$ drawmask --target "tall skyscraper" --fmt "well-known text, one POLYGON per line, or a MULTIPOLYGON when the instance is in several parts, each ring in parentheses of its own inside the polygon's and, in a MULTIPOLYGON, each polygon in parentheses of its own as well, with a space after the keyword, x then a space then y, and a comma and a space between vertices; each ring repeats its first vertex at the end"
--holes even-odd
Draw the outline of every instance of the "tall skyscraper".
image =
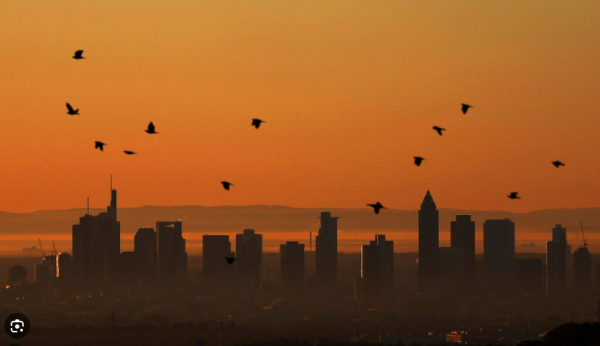
POLYGON ((507 284, 509 285, 513 283, 514 264, 515 258, 515 223, 509 219, 500 219, 498 220, 486 220, 484 223, 484 265, 486 278, 490 281, 500 284, 507 284))
POLYGON ((73 262, 71 254, 65 252, 58 254, 58 267, 57 274, 59 278, 64 279, 69 279, 73 277, 73 262))
POLYGON ((172 222, 158 221, 156 226, 158 241, 158 278, 160 286, 171 286, 187 283, 187 263, 186 242, 182 235, 182 221, 176 221, 172 222))
POLYGON ((394 246, 393 241, 386 241, 385 235, 375 235, 375 240, 370 242, 370 245, 361 245, 361 274, 365 287, 366 293, 370 295, 378 296, 382 294, 390 294, 393 289, 393 268, 394 246))
POLYGON ((107 280, 111 281, 115 279, 118 271, 118 262, 120 254, 120 223, 117 219, 117 191, 112 188, 112 178, 111 180, 111 203, 106 212, 103 212, 96 216, 89 215, 89 213, 80 218, 79 224, 73 226, 72 230, 73 254, 73 261, 74 277, 86 283, 107 280))
POLYGON ((523 259, 515 260, 515 279, 516 285, 520 292, 524 294, 540 296, 545 293, 543 261, 540 259, 529 258, 527 259, 523 259))
POLYGON ((340 217, 332 217, 330 212, 322 212, 320 217, 321 221, 321 226, 316 237, 316 278, 318 282, 325 283, 332 283, 337 281, 337 268, 337 221, 340 217))
POLYGON ((142 274, 142 280, 148 283, 154 283, 156 279, 158 264, 157 239, 156 233, 153 228, 140 228, 134 238, 134 252, 139 265, 139 270, 142 274))
POLYGON ((456 215, 456 221, 451 221, 451 248, 463 248, 465 279, 468 283, 475 279, 475 222, 471 220, 471 215, 456 215))
POLYGON ((258 234, 257 235, 253 229, 245 229, 242 234, 236 234, 236 259, 235 264, 237 280, 246 287, 253 290, 259 290, 261 279, 262 257, 262 235, 258 234))
POLYGON ((546 295, 560 295, 565 294, 567 281, 567 261, 569 253, 566 232, 567 230, 558 223, 552 231, 552 241, 548 241, 546 245, 546 295))
POLYGON ((301 290, 304 288, 305 272, 305 256, 304 252, 305 248, 305 244, 300 244, 294 240, 285 244, 280 245, 281 280, 283 290, 301 290))
POLYGON ((578 248, 573 254, 574 262, 574 290, 577 292, 584 291, 588 291, 592 289, 592 263, 591 254, 586 246, 578 248))
POLYGON ((220 284, 230 284, 233 280, 235 272, 235 264, 228 264, 226 260, 227 257, 235 257, 234 253, 231 250, 231 245, 228 235, 203 235, 203 279, 205 283, 220 284))
POLYGON ((418 214, 419 218, 419 256, 418 279, 419 287, 422 288, 436 283, 439 278, 439 212, 429 190, 428 190, 422 203, 418 214))

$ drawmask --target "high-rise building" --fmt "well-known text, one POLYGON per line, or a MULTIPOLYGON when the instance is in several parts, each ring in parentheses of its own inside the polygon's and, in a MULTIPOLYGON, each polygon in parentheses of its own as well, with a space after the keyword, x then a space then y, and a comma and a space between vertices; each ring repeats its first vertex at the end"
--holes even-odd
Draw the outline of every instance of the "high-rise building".
POLYGON ((259 289, 261 280, 262 256, 262 234, 256 234, 253 229, 245 229, 242 234, 236 234, 236 262, 235 260, 236 275, 238 282, 250 290, 255 291, 259 289))
POLYGON ((393 289, 393 269, 394 245, 393 241, 387 241, 384 235, 375 235, 375 240, 370 242, 370 245, 361 245, 361 276, 365 286, 366 294, 377 296, 384 294, 389 295, 393 289))
POLYGON ((546 245, 546 295, 560 295, 565 294, 567 282, 567 260, 569 253, 568 249, 566 228, 564 228, 559 223, 552 231, 552 241, 548 241, 546 245))
POLYGON ((117 191, 112 188, 112 178, 111 180, 111 203, 106 212, 103 212, 96 216, 89 215, 89 212, 84 216, 80 218, 79 224, 73 226, 72 232, 73 252, 73 262, 74 276, 78 279, 86 283, 107 280, 111 281, 115 279, 118 271, 118 262, 120 254, 120 223, 117 219, 117 191))
POLYGON ((321 226, 316 237, 316 278, 318 282, 325 283, 332 283, 337 281, 337 265, 338 261, 337 256, 337 221, 340 217, 332 217, 330 212, 322 212, 320 217, 321 221, 321 226))
POLYGON ((228 235, 203 235, 203 279, 205 283, 220 284, 231 284, 234 277, 235 271, 235 265, 227 263, 226 258, 230 257, 234 258, 235 256, 231 249, 231 245, 228 235))
POLYGON ((440 263, 440 280, 445 285, 459 285, 465 283, 465 262, 464 249, 461 247, 442 247, 439 249, 440 263))
POLYGON ((73 262, 71 254, 65 252, 58 254, 58 261, 57 276, 60 278, 72 278, 73 276, 73 262))
POLYGON ((305 272, 305 245, 295 241, 291 241, 281 245, 280 246, 281 279, 283 289, 288 290, 301 290, 304 288, 305 272))
POLYGON ((148 284, 156 281, 157 270, 158 266, 157 237, 154 228, 140 228, 137 232, 134 238, 134 251, 137 258, 138 258, 139 270, 142 274, 142 281, 148 284))
POLYGON ((19 284, 26 283, 27 281, 27 268, 20 265, 15 265, 17 266, 11 267, 9 269, 9 285, 19 284))
POLYGON ((38 264, 34 264, 34 282, 47 288, 52 288, 53 281, 55 277, 53 277, 53 273, 55 272, 55 268, 56 264, 52 263, 50 259, 45 258, 38 264))
POLYGON ((592 286, 592 262, 591 255, 586 245, 577 249, 573 255, 574 261, 574 290, 578 292, 591 290, 592 286))
POLYGON ((428 190, 421 205, 418 215, 419 219, 419 256, 418 279, 419 287, 422 288, 436 283, 439 278, 439 212, 429 190, 428 190))
POLYGON ((475 222, 471 220, 471 215, 456 215, 456 221, 451 221, 451 248, 463 248, 465 280, 469 282, 473 281, 475 278, 475 222))
POLYGON ((515 254, 515 223, 507 218, 496 220, 486 220, 484 223, 484 259, 485 275, 487 280, 495 283, 511 285, 513 281, 515 254))
POLYGON ((515 260, 515 281, 517 287, 521 293, 531 295, 544 295, 545 291, 543 260, 539 259, 529 258, 527 259, 523 259, 515 260))
POLYGON ((158 243, 158 276, 159 284, 163 286, 173 286, 187 283, 187 263, 186 242, 182 235, 182 221, 160 221, 156 223, 158 243))

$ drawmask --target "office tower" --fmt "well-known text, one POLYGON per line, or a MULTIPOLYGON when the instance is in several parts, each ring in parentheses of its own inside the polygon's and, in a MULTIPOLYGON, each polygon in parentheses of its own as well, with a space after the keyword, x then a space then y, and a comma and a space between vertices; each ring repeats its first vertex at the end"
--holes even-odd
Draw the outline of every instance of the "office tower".
POLYGON ((138 258, 139 270, 142 274, 142 280, 146 283, 155 283, 156 278, 158 263, 157 240, 156 231, 152 228, 140 228, 137 232, 134 238, 134 251, 137 258, 138 258))
POLYGON ((559 224, 552 230, 552 241, 548 241, 546 245, 546 295, 561 295, 566 292, 567 276, 567 259, 570 252, 568 244, 567 245, 566 229, 559 224))
POLYGON ((261 280, 262 256, 262 235, 258 234, 257 235, 253 229, 245 229, 242 234, 236 234, 236 259, 235 264, 236 276, 239 283, 250 290, 259 290, 261 280))
POLYGON ((337 221, 340 217, 332 217, 330 212, 322 212, 320 217, 321 221, 321 226, 316 237, 316 278, 318 282, 325 283, 333 283, 337 281, 337 227, 337 221))
POLYGON ((9 269, 9 285, 19 284, 26 283, 27 281, 27 268, 20 265, 15 265, 17 266, 11 267, 9 269))
POLYGON ((543 262, 541 259, 527 258, 529 259, 523 259, 515 260, 515 281, 517 287, 521 293, 529 295, 544 295, 545 293, 544 273, 543 262))
POLYGON ((227 257, 235 257, 234 253, 231 250, 231 245, 228 235, 203 235, 203 279, 205 283, 220 284, 231 284, 234 277, 235 271, 235 264, 228 264, 226 260, 227 257))
POLYGON ((295 241, 291 241, 281 245, 280 246, 281 279, 282 288, 288 290, 302 290, 304 286, 305 274, 305 255, 304 253, 305 245, 295 241))
POLYGON ((182 221, 160 221, 156 223, 158 243, 158 277, 159 283, 163 286, 175 286, 187 283, 187 263, 186 242, 182 235, 182 221))
POLYGON ((439 277, 439 212, 429 190, 428 190, 422 203, 418 214, 419 220, 419 256, 418 279, 419 287, 421 288, 435 284, 439 277))
POLYGON ((51 277, 55 277, 59 276, 56 274, 58 273, 57 268, 57 257, 54 255, 48 255, 44 257, 49 265, 50 265, 51 269, 51 277))
POLYGON ((370 242, 370 245, 361 245, 361 277, 364 281, 365 289, 367 294, 377 296, 384 294, 389 295, 393 289, 393 256, 394 246, 393 241, 386 241, 385 235, 376 235, 375 240, 370 242))
POLYGON ((79 224, 73 226, 72 232, 73 252, 73 262, 74 276, 78 279, 86 283, 108 280, 111 281, 115 279, 118 268, 118 262, 120 254, 120 222, 116 220, 117 214, 117 191, 112 188, 112 178, 111 180, 111 203, 106 212, 103 212, 96 216, 89 215, 89 212, 80 219, 79 224))
POLYGON ((57 272, 59 278, 72 278, 73 276, 73 264, 72 257, 69 253, 63 252, 65 253, 60 253, 58 256, 58 268, 57 272))
POLYGON ((440 265, 440 280, 446 285, 459 285, 465 283, 465 262, 464 249, 461 247, 443 247, 439 249, 440 265))
POLYGON ((515 224, 508 218, 496 220, 486 220, 484 223, 484 260, 485 274, 488 281, 494 282, 500 284, 507 284, 509 285, 513 283, 513 278, 515 254, 515 224))
POLYGON ((50 259, 45 258, 38 264, 34 264, 34 282, 37 284, 42 285, 48 288, 52 288, 53 278, 53 274, 55 271, 55 263, 50 262, 50 259))
POLYGON ((464 262, 465 280, 469 282, 473 281, 475 278, 475 222, 471 220, 471 215, 456 215, 456 221, 451 221, 451 248, 463 248, 464 262))
POLYGON ((591 290, 592 286, 592 262, 591 255, 586 245, 577 249, 573 255, 574 261, 574 290, 579 292, 580 291, 586 291, 591 290))

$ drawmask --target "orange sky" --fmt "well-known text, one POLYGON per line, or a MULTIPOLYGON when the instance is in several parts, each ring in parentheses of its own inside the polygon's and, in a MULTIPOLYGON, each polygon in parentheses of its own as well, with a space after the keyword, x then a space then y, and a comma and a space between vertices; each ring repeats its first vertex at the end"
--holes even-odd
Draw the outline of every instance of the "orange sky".
POLYGON ((277 204, 301 207, 359 207, 378 201, 391 208, 416 209, 429 188, 439 208, 498 209, 519 212, 548 208, 600 207, 600 135, 600 1, 459 1, 323 0, 83 1, 4 1, 0 3, 0 124, 2 131, 0 138, 0 210, 17 212, 82 207, 89 195, 93 207, 107 206, 109 177, 112 172, 122 208, 146 205, 228 205, 277 204), (80 117, 66 115, 65 101, 80 109, 80 117), (143 132, 149 121, 153 121, 160 135, 150 136, 143 132), (253 116, 267 121, 258 131, 249 125, 253 116), (70 59, 76 49, 85 49, 86 61, 70 59), (95 139, 108 143, 104 153, 93 149, 95 139), (415 154, 427 158, 419 169, 411 163, 415 154), (236 184, 229 193, 221 189, 221 179, 236 184), (474 105, 467 115, 460 113, 460 102, 474 105), (442 138, 431 129, 434 124, 448 129, 442 138), (505 195, 518 190, 524 199, 511 201, 505 195), (568 166, 556 169, 549 162, 561 159, 568 166), (122 150, 134 150, 140 155, 127 157, 122 150))

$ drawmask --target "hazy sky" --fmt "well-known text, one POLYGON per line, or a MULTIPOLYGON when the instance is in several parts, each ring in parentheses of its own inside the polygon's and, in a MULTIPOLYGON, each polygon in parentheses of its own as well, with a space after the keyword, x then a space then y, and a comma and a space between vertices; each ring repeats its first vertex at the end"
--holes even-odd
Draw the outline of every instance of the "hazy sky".
POLYGON ((109 176, 112 172, 120 206, 163 205, 228 205, 277 204, 301 207, 359 207, 378 201, 391 208, 416 209, 429 188, 439 208, 498 209, 519 212, 547 208, 600 207, 600 97, 600 1, 478 1, 324 0, 83 1, 0 1, 0 160, 0 210, 17 212, 83 207, 89 195, 93 207, 105 207, 109 201, 109 176), (80 109, 80 116, 67 116, 65 101, 80 109), (249 125, 254 116, 267 121, 258 131, 249 125), (151 136, 143 131, 151 120, 160 134, 151 136), (108 143, 103 153, 93 148, 96 139, 108 143), (70 57, 80 48, 88 59, 77 61, 70 57), (427 158, 420 168, 411 163, 414 155, 427 158), (505 195, 518 190, 524 199, 512 201, 505 195), (460 112, 461 102, 474 105, 466 116, 460 112), (441 138, 430 128, 435 125, 448 129, 441 138), (220 186, 221 179, 235 184, 229 193, 220 186), (558 170, 550 163, 557 159, 567 164, 558 170), (123 150, 138 151, 138 156, 125 156, 123 150))

